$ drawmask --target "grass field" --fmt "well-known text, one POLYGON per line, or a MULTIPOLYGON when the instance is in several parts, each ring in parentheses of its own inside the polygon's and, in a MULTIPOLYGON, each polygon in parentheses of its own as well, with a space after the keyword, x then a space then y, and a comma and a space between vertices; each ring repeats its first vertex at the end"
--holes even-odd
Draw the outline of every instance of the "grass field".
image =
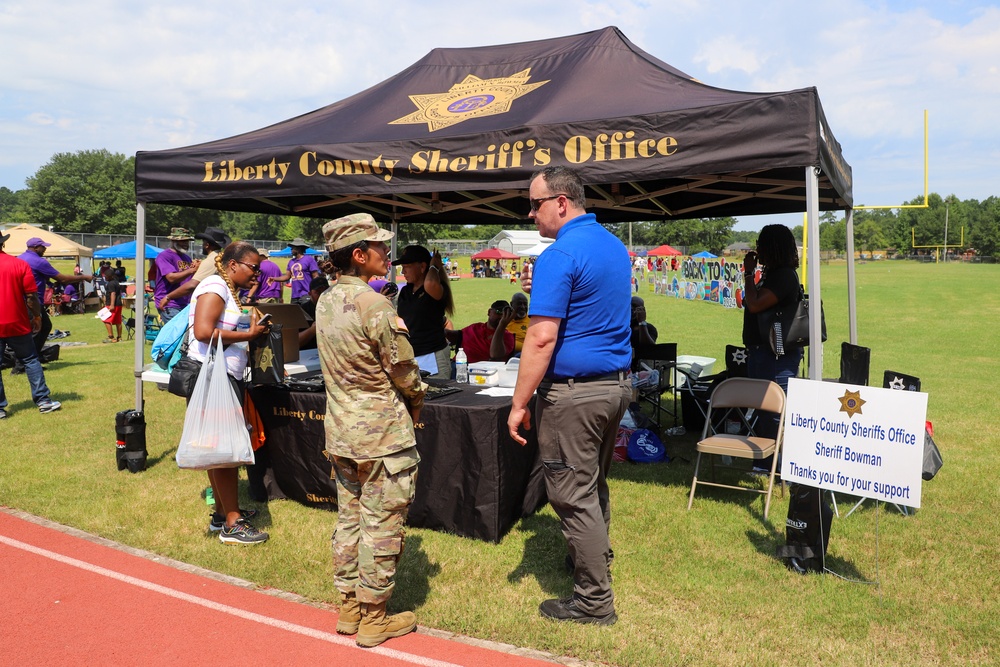
MULTIPOLYGON (((665 465, 616 464, 612 471, 614 582, 619 623, 611 628, 558 625, 537 616, 540 600, 570 594, 573 585, 561 566, 566 549, 551 508, 519 522, 498 546, 426 530, 410 530, 392 607, 415 610, 422 625, 610 665, 990 665, 1000 663, 996 519, 1000 512, 1000 456, 995 383, 1000 373, 997 336, 990 333, 1000 320, 999 266, 878 262, 858 266, 859 343, 872 348, 871 383, 879 385, 884 368, 920 376, 945 464, 937 478, 923 485, 923 507, 910 518, 868 502, 850 517, 833 523, 828 566, 847 578, 879 582, 874 586, 830 576, 793 576, 772 555, 782 540, 787 498, 776 497, 768 520, 762 520, 762 499, 720 490, 701 491, 691 512, 685 511, 693 466, 679 458, 665 465)), ((323 602, 333 602, 329 541, 335 515, 286 502, 272 502, 263 510, 263 525, 273 539, 259 548, 226 548, 206 532, 209 508, 202 501, 205 474, 178 470, 173 460, 183 417, 183 401, 156 389, 145 392, 149 470, 136 475, 115 470, 114 414, 133 405, 132 347, 98 344, 105 327, 91 315, 57 317, 53 324, 90 345, 66 348, 45 374, 62 411, 40 416, 31 404, 26 379, 3 374, 13 417, 0 424, 0 502, 126 544, 323 602)), ((645 294, 649 318, 659 329, 661 341, 677 341, 680 353, 721 358, 725 344, 740 342, 741 314, 716 306, 645 294)), ((847 340, 846 269, 837 264, 821 267, 828 329, 824 377, 838 376, 839 341, 847 340)), ((452 319, 459 326, 484 318, 489 302, 514 292, 505 280, 465 279, 453 283, 459 310, 452 319)), ((674 454, 691 452, 692 434, 668 442, 674 454)))

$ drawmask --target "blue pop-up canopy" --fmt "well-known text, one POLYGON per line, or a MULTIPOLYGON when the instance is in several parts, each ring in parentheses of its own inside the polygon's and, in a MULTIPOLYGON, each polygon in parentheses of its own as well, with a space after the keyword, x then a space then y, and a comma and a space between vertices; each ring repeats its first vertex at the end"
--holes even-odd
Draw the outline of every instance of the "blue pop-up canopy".
MULTIPOLYGON (((136 240, 114 245, 94 252, 93 258, 98 260, 103 259, 134 259, 136 255, 136 240)), ((155 258, 162 250, 147 243, 145 246, 145 256, 146 260, 155 258)))

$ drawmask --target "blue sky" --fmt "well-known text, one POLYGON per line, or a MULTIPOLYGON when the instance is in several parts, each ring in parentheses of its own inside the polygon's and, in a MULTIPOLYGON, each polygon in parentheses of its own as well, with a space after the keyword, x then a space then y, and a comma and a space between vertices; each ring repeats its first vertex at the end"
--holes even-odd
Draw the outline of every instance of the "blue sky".
MULTIPOLYGON (((102 148, 124 154, 187 145, 253 130, 315 109, 364 89, 401 70, 434 48, 510 43, 576 33, 614 25, 642 49, 712 86, 749 91, 777 91, 816 85, 832 128, 853 168, 856 204, 897 205, 923 193, 923 111, 928 109, 930 124, 930 191, 981 200, 1000 192, 1000 7, 995 3, 958 0, 800 2, 713 0, 578 2, 441 2, 437 0, 354 3, 331 1, 208 3, 183 0, 161 3, 110 0, 70 3, 47 0, 1 0, 0 13, 0 185, 16 190, 56 153, 102 148)), ((801 223, 801 216, 741 218, 738 229, 755 229, 768 222, 801 223)))

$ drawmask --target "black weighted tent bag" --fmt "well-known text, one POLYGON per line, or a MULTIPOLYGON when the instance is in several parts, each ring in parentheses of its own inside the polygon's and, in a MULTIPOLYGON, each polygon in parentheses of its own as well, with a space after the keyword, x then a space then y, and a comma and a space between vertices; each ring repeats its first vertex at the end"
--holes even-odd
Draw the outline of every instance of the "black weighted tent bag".
POLYGON ((126 410, 116 413, 116 453, 117 467, 119 471, 127 469, 132 473, 145 471, 148 455, 146 447, 144 412, 134 410, 126 410))
POLYGON ((823 501, 821 489, 800 484, 793 484, 789 486, 790 501, 786 524, 786 545, 777 548, 777 557, 783 559, 789 568, 801 574, 811 571, 822 572, 829 541, 833 512, 829 502, 823 501))

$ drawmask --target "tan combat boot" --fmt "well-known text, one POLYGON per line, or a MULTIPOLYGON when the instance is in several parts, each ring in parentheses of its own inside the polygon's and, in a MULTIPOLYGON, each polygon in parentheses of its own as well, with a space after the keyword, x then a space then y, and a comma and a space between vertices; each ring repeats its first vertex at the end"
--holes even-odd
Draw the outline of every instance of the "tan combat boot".
POLYGON ((402 636, 416 629, 416 618, 412 612, 404 612, 386 617, 385 608, 385 602, 379 603, 361 603, 361 619, 356 641, 357 645, 368 648, 377 646, 390 638, 402 636))
POLYGON ((341 593, 341 600, 338 620, 336 628, 336 633, 348 635, 357 634, 361 619, 361 611, 360 604, 354 593, 341 593))

